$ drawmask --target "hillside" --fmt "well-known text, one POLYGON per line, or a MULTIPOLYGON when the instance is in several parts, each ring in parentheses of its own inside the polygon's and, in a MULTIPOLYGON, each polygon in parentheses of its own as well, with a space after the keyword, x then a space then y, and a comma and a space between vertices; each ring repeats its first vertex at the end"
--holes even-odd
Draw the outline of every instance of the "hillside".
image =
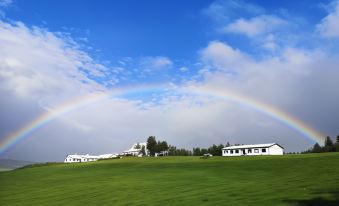
POLYGON ((21 160, 4 159, 0 159, 0 171, 3 170, 10 170, 25 166, 26 165, 34 164, 34 162, 25 161, 21 160))
POLYGON ((339 153, 327 153, 325 154, 290 155, 272 157, 236 157, 232 158, 218 157, 203 159, 196 157, 130 158, 119 159, 77 164, 58 164, 44 165, 0 173, 0 205, 129 205, 261 205, 339 205, 339 153))

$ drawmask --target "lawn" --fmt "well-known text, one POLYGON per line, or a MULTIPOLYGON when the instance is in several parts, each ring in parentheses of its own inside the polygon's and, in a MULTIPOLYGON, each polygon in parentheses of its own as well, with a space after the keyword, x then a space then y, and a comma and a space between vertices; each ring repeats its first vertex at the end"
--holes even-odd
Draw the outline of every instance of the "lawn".
POLYGON ((0 172, 0 205, 112 205, 116 206, 123 205, 232 205, 261 205, 299 205, 303 206, 316 205, 339 205, 339 153, 326 153, 320 154, 247 157, 214 157, 207 159, 201 159, 197 157, 170 157, 148 158, 127 158, 87 163, 63 164, 53 164, 14 170, 15 171, 0 172))

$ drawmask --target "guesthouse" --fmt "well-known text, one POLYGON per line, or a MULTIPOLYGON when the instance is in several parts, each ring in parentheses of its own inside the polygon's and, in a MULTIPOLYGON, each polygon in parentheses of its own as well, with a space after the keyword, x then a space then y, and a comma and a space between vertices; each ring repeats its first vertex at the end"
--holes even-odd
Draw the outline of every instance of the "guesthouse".
POLYGON ((229 146, 222 149, 222 156, 247 156, 266 155, 283 155, 284 151, 283 147, 276 143, 271 143, 267 144, 263 144, 245 145, 229 146))

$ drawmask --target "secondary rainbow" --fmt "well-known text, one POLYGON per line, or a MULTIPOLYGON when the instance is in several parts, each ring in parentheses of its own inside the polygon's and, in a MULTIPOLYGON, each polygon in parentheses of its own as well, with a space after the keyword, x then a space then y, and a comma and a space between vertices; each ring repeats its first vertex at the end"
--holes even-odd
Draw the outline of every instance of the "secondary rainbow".
POLYGON ((161 87, 145 86, 138 86, 131 88, 125 88, 108 93, 101 92, 84 95, 71 100, 59 105, 55 108, 51 108, 21 128, 5 137, 0 142, 0 154, 2 154, 9 149, 22 140, 28 137, 37 130, 54 120, 68 113, 115 97, 146 92, 159 92, 173 90, 182 94, 204 95, 205 96, 222 99, 246 106, 271 117, 298 132, 304 137, 318 143, 323 144, 325 135, 317 131, 297 118, 277 108, 236 92, 230 90, 213 87, 200 87, 196 86, 176 88, 169 88, 169 89, 161 87))

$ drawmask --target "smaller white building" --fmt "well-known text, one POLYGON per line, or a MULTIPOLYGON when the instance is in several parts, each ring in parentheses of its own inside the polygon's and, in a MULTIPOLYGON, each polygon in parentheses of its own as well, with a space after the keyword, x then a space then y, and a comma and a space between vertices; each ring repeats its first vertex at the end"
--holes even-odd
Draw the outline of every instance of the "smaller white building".
POLYGON ((283 155, 284 151, 283 147, 276 143, 270 143, 268 144, 263 144, 245 145, 231 146, 223 148, 222 151, 222 156, 247 156, 266 155, 283 155))
POLYGON ((71 155, 67 155, 64 161, 64 163, 65 163, 88 162, 96 161, 100 159, 105 159, 114 158, 118 157, 118 154, 106 154, 100 155, 94 156, 96 155, 92 155, 86 154, 88 155, 82 155, 75 154, 71 155))

